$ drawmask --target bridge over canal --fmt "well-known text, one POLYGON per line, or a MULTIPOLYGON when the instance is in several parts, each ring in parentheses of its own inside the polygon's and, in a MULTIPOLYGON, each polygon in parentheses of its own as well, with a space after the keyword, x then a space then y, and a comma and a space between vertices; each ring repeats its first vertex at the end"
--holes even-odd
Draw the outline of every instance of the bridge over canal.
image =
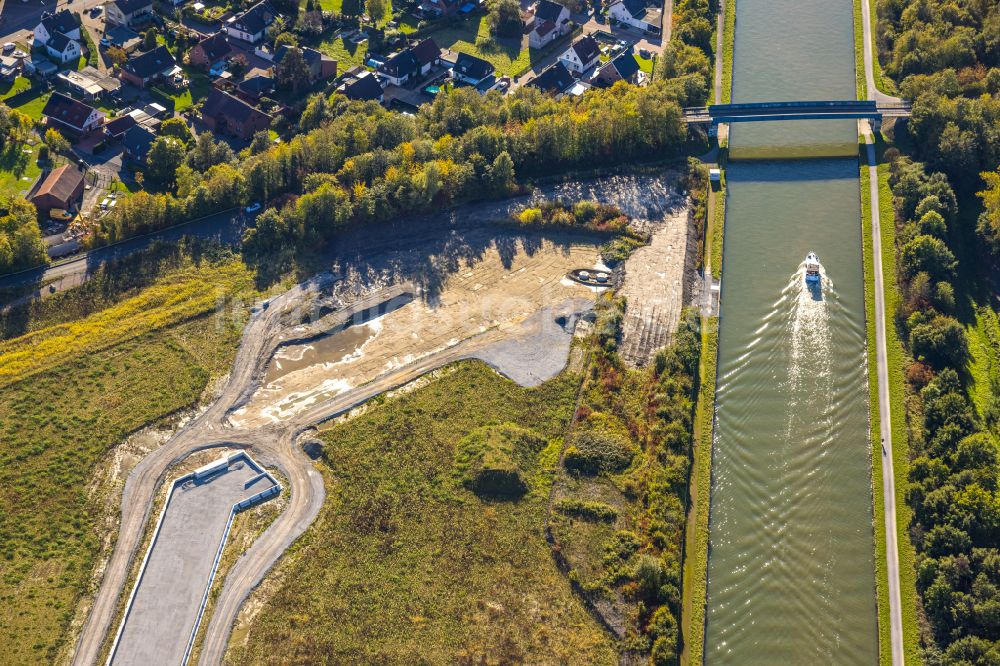
POLYGON ((906 101, 844 100, 846 101, 798 101, 728 104, 720 104, 703 107, 692 107, 683 109, 683 119, 690 125, 716 125, 721 123, 832 119, 867 119, 871 121, 874 128, 878 128, 884 118, 901 118, 910 117, 911 105, 906 101))

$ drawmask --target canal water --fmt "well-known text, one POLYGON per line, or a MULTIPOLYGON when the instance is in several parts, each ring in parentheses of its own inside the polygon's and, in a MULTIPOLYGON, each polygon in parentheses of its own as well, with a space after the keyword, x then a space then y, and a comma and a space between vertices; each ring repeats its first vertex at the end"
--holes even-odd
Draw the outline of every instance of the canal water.
MULTIPOLYGON (((852 121, 795 122, 732 126, 723 268, 707 601, 706 660, 707 664, 874 664, 878 661, 861 224, 856 124, 852 121), (823 266, 823 287, 814 290, 805 285, 802 262, 809 250, 818 253, 823 266)), ((733 102, 832 99, 855 98, 852 0, 737 0, 733 102)))

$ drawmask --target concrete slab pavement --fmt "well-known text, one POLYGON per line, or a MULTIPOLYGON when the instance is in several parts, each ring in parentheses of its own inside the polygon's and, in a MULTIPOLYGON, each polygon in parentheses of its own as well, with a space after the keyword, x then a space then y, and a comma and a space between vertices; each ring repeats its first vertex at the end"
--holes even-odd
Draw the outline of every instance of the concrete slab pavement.
POLYGON ((136 585, 134 596, 110 663, 116 665, 183 664, 193 631, 199 618, 205 593, 214 572, 216 557, 227 530, 230 516, 234 505, 274 486, 273 481, 245 459, 230 464, 224 471, 202 480, 190 479, 173 488, 158 533, 150 549, 144 571, 136 585))

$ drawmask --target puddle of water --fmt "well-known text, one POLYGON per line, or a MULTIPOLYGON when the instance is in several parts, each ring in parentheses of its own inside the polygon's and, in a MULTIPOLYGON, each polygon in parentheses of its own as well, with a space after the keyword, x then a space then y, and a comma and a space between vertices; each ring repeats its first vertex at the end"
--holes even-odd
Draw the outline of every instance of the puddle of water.
POLYGON ((284 347, 275 354, 265 376, 264 383, 268 387, 282 378, 296 371, 316 365, 334 365, 360 354, 365 343, 375 335, 378 327, 369 322, 361 325, 351 326, 306 344, 284 347))

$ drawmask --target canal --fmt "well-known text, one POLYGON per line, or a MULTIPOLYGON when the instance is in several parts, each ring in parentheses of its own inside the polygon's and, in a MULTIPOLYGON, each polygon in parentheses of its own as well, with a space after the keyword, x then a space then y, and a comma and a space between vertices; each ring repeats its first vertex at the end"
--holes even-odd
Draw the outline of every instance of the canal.
MULTIPOLYGON (((711 507, 705 656, 707 664, 875 664, 878 659, 862 248, 856 125, 853 120, 735 125, 730 134, 731 159, 727 172, 728 195, 724 250, 711 507), (808 251, 818 252, 824 271, 823 289, 810 290, 803 280, 802 261, 808 251)), ((733 72, 733 102, 855 98, 852 0, 738 0, 733 72)))

